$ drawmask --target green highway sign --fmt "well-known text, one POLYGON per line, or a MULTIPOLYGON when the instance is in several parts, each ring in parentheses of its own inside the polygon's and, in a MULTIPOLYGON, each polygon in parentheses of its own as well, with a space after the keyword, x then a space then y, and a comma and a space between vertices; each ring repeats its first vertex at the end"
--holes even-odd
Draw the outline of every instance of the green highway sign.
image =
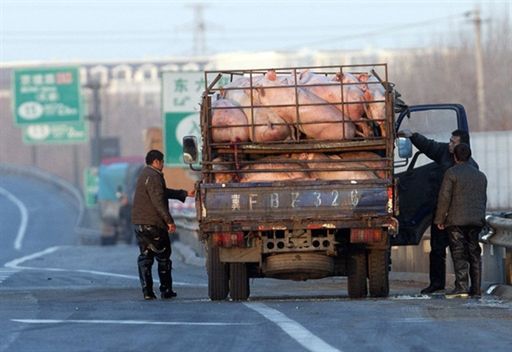
POLYGON ((83 121, 72 123, 35 124, 33 124, 23 127, 23 142, 26 144, 67 144, 82 143, 88 141, 88 125, 83 121))
MULTIPOLYGON (((163 131, 165 164, 169 166, 188 167, 182 160, 182 137, 191 135, 196 136, 200 145, 201 143, 200 120, 200 110, 201 96, 205 89, 205 76, 203 72, 169 72, 162 73, 162 115, 164 126, 163 131)), ((216 83, 215 88, 219 88, 229 83, 229 76, 225 75, 216 83)), ((208 80, 212 81, 214 77, 209 77, 208 80)), ((201 144, 198 149, 201 150, 201 144)))
POLYGON ((187 167, 182 160, 182 140, 184 136, 191 135, 195 135, 200 141, 199 113, 200 107, 201 95, 204 90, 204 73, 200 72, 164 72, 162 76, 162 103, 164 126, 163 130, 164 146, 165 164, 169 166, 176 166, 187 167))
POLYGON ((31 68, 17 69, 13 71, 12 88, 14 102, 13 103, 13 116, 16 125, 23 125, 49 123, 77 122, 82 120, 82 105, 81 88, 78 67, 46 67, 42 68, 31 68))
POLYGON ((164 144, 164 148, 165 164, 171 166, 177 166, 188 167, 182 160, 182 141, 184 136, 196 136, 199 143, 201 134, 200 133, 199 113, 189 112, 174 113, 166 113, 164 117, 164 128, 163 135, 165 143, 164 144))

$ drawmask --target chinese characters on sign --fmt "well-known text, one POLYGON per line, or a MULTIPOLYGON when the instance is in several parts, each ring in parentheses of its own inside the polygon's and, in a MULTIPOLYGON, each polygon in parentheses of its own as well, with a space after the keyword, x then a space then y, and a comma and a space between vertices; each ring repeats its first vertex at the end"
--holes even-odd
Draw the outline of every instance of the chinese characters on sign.
MULTIPOLYGON (((200 124, 199 114, 200 110, 201 96, 205 89, 205 76, 203 72, 164 72, 162 76, 163 111, 164 127, 164 145, 165 163, 169 166, 174 166, 187 167, 182 160, 182 141, 184 136, 195 136, 199 142, 201 141, 200 124)), ((216 87, 220 87, 229 82, 229 77, 224 77, 216 83, 216 87)))
POLYGON ((13 83, 12 87, 14 100, 13 109, 14 120, 17 125, 28 125, 36 123, 50 123, 77 122, 82 120, 82 102, 80 88, 81 90, 78 67, 53 67, 51 68, 41 68, 19 69, 13 71, 13 83))

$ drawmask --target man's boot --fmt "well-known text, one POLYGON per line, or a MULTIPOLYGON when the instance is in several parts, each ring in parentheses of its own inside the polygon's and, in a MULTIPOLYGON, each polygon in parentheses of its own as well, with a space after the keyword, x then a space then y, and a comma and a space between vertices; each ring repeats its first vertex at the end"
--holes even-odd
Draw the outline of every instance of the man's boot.
POLYGON ((158 273, 160 281, 160 290, 162 299, 170 299, 177 296, 176 292, 172 291, 172 276, 171 272, 172 268, 172 264, 171 260, 158 260, 157 258, 158 264, 158 273))
POLYGON ((142 287, 143 295, 145 300, 151 300, 156 299, 156 295, 153 291, 153 283, 151 270, 152 264, 152 260, 145 258, 139 258, 138 263, 138 267, 140 282, 142 287))
POLYGON ((470 294, 471 296, 476 298, 480 298, 482 294, 481 291, 481 271, 480 264, 479 266, 471 267, 470 271, 470 275, 471 285, 470 294))

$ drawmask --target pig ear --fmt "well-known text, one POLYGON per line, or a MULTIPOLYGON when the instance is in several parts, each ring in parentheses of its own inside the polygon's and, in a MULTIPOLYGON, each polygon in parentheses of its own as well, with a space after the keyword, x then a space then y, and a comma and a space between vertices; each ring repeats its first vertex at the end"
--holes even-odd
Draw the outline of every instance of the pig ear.
POLYGON ((367 73, 361 73, 356 76, 356 78, 361 82, 367 82, 369 77, 369 74, 367 73))
POLYGON ((338 73, 340 72, 336 73, 334 78, 333 80, 340 82, 344 81, 343 80, 343 75, 344 77, 343 73, 338 73))
POLYGON ((265 75, 266 78, 272 81, 274 81, 278 78, 277 77, 275 70, 269 70, 265 75))
POLYGON ((309 73, 311 71, 308 69, 306 69, 302 71, 299 74, 299 79, 303 79, 305 75, 309 73))

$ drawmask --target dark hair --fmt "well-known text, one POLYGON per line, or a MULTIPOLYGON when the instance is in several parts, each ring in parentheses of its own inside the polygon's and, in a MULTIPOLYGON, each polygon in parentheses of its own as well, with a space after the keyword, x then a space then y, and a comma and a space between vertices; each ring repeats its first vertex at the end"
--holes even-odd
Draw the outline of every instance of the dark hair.
POLYGON ((466 162, 470 159, 471 155, 471 150, 468 144, 464 143, 460 143, 454 147, 454 154, 457 160, 462 162, 466 162))
POLYGON ((463 130, 457 129, 452 132, 452 136, 456 136, 460 138, 460 142, 463 143, 468 144, 469 146, 469 142, 470 138, 468 132, 463 130))
POLYGON ((150 150, 147 154, 145 158, 146 165, 150 165, 152 164, 154 160, 163 161, 164 155, 163 153, 158 150, 150 150))

